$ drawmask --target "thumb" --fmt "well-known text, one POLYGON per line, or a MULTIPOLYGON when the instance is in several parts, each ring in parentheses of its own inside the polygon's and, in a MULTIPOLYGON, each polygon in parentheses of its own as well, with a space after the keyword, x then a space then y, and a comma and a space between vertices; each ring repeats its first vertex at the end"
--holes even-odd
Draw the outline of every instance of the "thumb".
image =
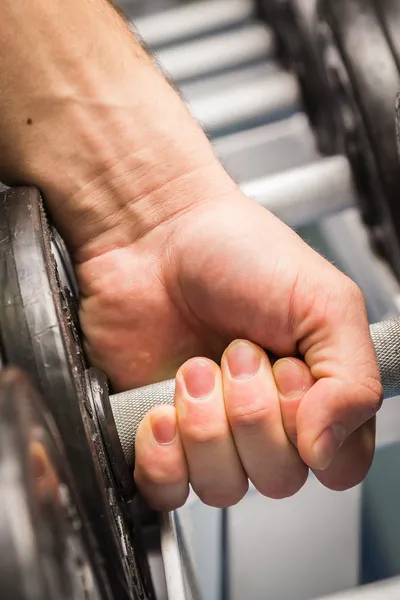
POLYGON ((378 367, 366 317, 363 310, 359 310, 360 305, 346 304, 346 314, 342 314, 342 318, 331 318, 317 344, 311 344, 308 351, 304 353, 305 359, 316 382, 304 396, 297 412, 297 430, 298 450, 304 462, 311 468, 317 470, 324 470, 328 468, 338 451, 353 433, 375 416, 381 405, 383 396, 378 367))

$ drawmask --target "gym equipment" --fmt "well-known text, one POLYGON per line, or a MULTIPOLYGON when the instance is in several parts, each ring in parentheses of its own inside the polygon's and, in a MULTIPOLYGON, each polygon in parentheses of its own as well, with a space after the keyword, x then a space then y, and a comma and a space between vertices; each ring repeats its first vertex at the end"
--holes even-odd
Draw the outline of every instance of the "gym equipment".
MULTIPOLYGON (((115 505, 120 511, 117 516, 134 519, 125 502, 134 496, 133 481, 131 475, 136 430, 141 420, 150 408, 162 403, 173 404, 174 380, 168 381, 115 395, 109 397, 105 375, 86 364, 74 315, 74 285, 69 281, 67 269, 59 277, 57 265, 69 263, 65 254, 57 261, 53 255, 60 252, 61 246, 52 244, 53 230, 48 228, 39 193, 33 188, 14 188, 0 195, 0 278, 2 285, 0 300, 0 324, 5 363, 15 364, 27 371, 41 391, 65 442, 67 455, 77 478, 77 485, 87 508, 92 505, 91 524, 103 544, 103 535, 118 550, 121 563, 125 560, 108 527, 99 521, 98 511, 93 508, 93 498, 108 517, 107 524, 115 522, 116 518, 102 502, 106 490, 113 495, 115 505)), ((386 398, 400 393, 400 319, 371 326, 371 333, 376 349, 386 398)), ((100 544, 100 550, 113 563, 105 548, 100 544)), ((125 543, 134 543, 126 530, 125 543)), ((132 556, 128 568, 137 567, 132 556)))
POLYGON ((208 135, 214 139, 241 130, 285 119, 297 112, 300 100, 300 93, 298 84, 294 76, 283 71, 274 72, 269 74, 266 70, 264 78, 256 78, 243 82, 243 85, 218 89, 206 95, 190 97, 186 92, 186 99, 189 109, 208 135))
POLYGON ((396 96, 400 88, 400 75, 395 56, 378 16, 377 5, 373 0, 322 0, 318 5, 318 27, 319 45, 330 93, 334 99, 334 107, 337 126, 336 148, 348 155, 359 191, 360 207, 364 221, 370 230, 372 242, 390 264, 397 276, 400 277, 400 216, 398 201, 400 189, 400 170, 398 164, 396 137, 393 127, 393 110, 396 96))
POLYGON ((295 74, 299 81, 302 91, 304 106, 315 132, 319 147, 322 153, 331 154, 334 150, 334 143, 336 127, 333 106, 335 98, 329 92, 325 71, 321 59, 318 43, 317 0, 256 0, 258 14, 274 32, 277 38, 278 55, 285 66, 295 74))
POLYGON ((132 27, 144 39, 146 44, 153 50, 158 50, 174 43, 197 39, 215 33, 228 30, 241 25, 250 20, 254 13, 254 8, 251 0, 200 0, 200 2, 180 6, 145 17, 136 20, 132 27))
POLYGON ((111 600, 112 595, 105 579, 98 551, 73 484, 73 478, 68 468, 61 441, 52 419, 36 391, 23 373, 16 369, 6 369, 0 375, 0 544, 1 550, 0 573, 0 597, 9 600, 111 600))
POLYGON ((49 229, 38 196, 30 190, 4 192, 0 204, 0 227, 3 240, 0 262, 0 278, 2 283, 1 322, 6 326, 2 333, 5 363, 19 366, 30 375, 42 394, 64 442, 68 463, 76 478, 77 489, 84 505, 90 528, 94 533, 109 585, 118 600, 154 597, 152 585, 138 519, 138 508, 132 500, 132 478, 123 472, 123 463, 116 457, 114 467, 120 471, 116 481, 107 459, 108 451, 97 422, 95 404, 101 393, 103 382, 101 376, 91 375, 91 385, 88 385, 84 354, 80 345, 73 283, 69 288, 70 275, 69 260, 57 235, 49 229))
MULTIPOLYGON (((132 475, 127 468, 112 420, 104 374, 92 369, 88 369, 81 344, 76 309, 75 283, 69 257, 62 240, 46 219, 38 191, 31 188, 15 188, 0 194, 0 227, 2 234, 0 253, 0 278, 2 285, 0 304, 0 322, 6 325, 0 336, 4 351, 3 362, 7 365, 17 365, 27 373, 43 396, 47 411, 52 415, 64 444, 66 461, 75 477, 75 486, 82 503, 87 527, 92 533, 104 575, 103 585, 112 592, 103 600, 150 600, 162 597, 184 600, 191 597, 186 594, 185 582, 189 581, 193 600, 197 600, 195 580, 188 559, 184 561, 178 548, 175 518, 171 515, 158 516, 144 506, 135 492, 132 475), (151 570, 152 557, 162 554, 163 564, 156 563, 151 570)), ((186 544, 181 532, 180 545, 186 544)))
MULTIPOLYGON (((390 98, 394 98, 398 68, 393 22, 382 8, 395 3, 383 2, 378 15, 372 2, 368 3, 368 24, 373 23, 375 38, 381 42, 382 54, 390 57, 388 74, 373 73, 374 82, 366 82, 371 60, 353 64, 346 54, 357 44, 354 23, 366 18, 359 1, 347 0, 347 21, 342 19, 333 3, 321 2, 318 14, 308 15, 307 28, 318 17, 317 42, 313 37, 311 46, 322 50, 318 64, 328 91, 326 101, 333 100, 332 131, 314 112, 326 105, 321 91, 313 95, 303 80, 305 58, 291 64, 279 43, 282 58, 294 70, 295 77, 267 63, 253 65, 269 53, 254 44, 247 58, 230 59, 226 46, 222 57, 211 57, 208 68, 200 66, 194 76, 188 65, 174 63, 178 50, 172 46, 173 34, 183 40, 198 39, 201 48, 211 26, 196 17, 197 32, 187 26, 183 39, 175 21, 175 33, 169 33, 165 22, 160 22, 164 41, 154 43, 171 62, 170 70, 177 73, 192 111, 214 137, 217 152, 240 167, 240 143, 249 144, 255 152, 266 123, 279 119, 286 119, 268 127, 281 128, 280 140, 291 139, 285 126, 303 115, 290 116, 299 108, 301 93, 316 132, 320 149, 332 156, 321 160, 314 159, 311 144, 305 151, 307 167, 276 176, 265 178, 258 174, 242 182, 242 190, 295 227, 359 202, 353 179, 363 194, 361 199, 364 219, 372 229, 375 243, 379 243, 392 265, 397 263, 396 242, 384 239, 388 231, 393 238, 398 233, 387 227, 391 214, 395 215, 394 202, 398 176, 390 177, 397 165, 393 152, 394 129, 389 127, 390 98), (227 89, 224 83, 230 79, 243 78, 244 85, 227 89), (219 136, 256 125, 260 127, 223 138, 219 136), (211 93, 196 95, 195 91, 208 86, 211 93), (380 200, 394 204, 387 214, 380 200), (240 72, 230 72, 236 64, 242 67, 240 72), (235 151, 230 143, 240 139, 235 151)), ((147 563, 143 530, 143 509, 138 502, 131 475, 136 427, 147 410, 157 403, 173 403, 174 381, 167 382, 109 397, 104 375, 88 367, 81 345, 76 309, 77 290, 67 253, 55 229, 47 224, 38 192, 26 188, 7 191, 0 199, 0 275, 3 286, 0 295, 0 325, 5 364, 19 364, 32 376, 55 420, 66 445, 65 453, 76 478, 77 496, 81 497, 87 530, 92 532, 99 559, 103 565, 105 586, 112 590, 111 598, 126 600, 158 597, 147 563)), ((398 345, 399 323, 395 321, 373 327, 371 331, 376 345, 386 396, 399 393, 398 345)), ((217 34, 206 41, 239 39, 236 25, 247 23, 241 32, 244 40, 249 31, 261 31, 253 23, 251 10, 228 14, 226 1, 215 13, 211 29, 217 34)), ((182 571, 176 546, 172 553, 164 554, 165 569, 175 570, 174 587, 168 590, 169 597, 179 600, 184 597, 183 573, 176 586, 176 571, 182 571)), ((171 515, 164 515, 161 528, 173 539, 175 533, 171 515)), ((147 521, 154 525, 154 514, 146 513, 147 521)), ((96 570, 96 556, 89 552, 96 570)), ((192 40, 185 48, 195 48, 192 40)))
POLYGON ((265 60, 273 56, 274 48, 274 38, 269 30, 262 23, 250 23, 245 27, 221 33, 208 38, 191 41, 164 49, 156 54, 156 59, 162 66, 163 70, 175 82, 181 84, 186 80, 191 80, 238 68, 265 60))
POLYGON ((216 153, 220 158, 223 165, 233 178, 240 183, 254 180, 315 162, 319 159, 314 136, 307 119, 302 113, 298 113, 286 119, 275 123, 254 128, 216 139, 213 144, 216 153))

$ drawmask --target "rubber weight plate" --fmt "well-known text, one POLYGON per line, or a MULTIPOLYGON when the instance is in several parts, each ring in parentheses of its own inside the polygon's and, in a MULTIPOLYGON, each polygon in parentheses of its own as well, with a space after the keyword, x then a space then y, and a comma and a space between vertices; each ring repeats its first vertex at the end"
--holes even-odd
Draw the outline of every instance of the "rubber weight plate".
POLYGON ((369 226, 376 246, 390 263, 396 274, 400 278, 400 205, 398 201, 400 190, 400 170, 398 164, 394 118, 395 95, 400 88, 400 75, 385 33, 379 20, 373 0, 321 0, 318 6, 321 51, 337 112, 337 122, 341 125, 345 149, 351 161, 361 197, 361 207, 364 220, 369 226))
POLYGON ((329 92, 325 71, 321 60, 318 46, 317 25, 317 0, 260 0, 260 11, 278 37, 278 46, 281 50, 281 57, 288 68, 292 70, 298 78, 302 89, 303 99, 306 112, 315 131, 319 147, 322 153, 331 154, 335 152, 336 146, 334 141, 336 128, 333 116, 332 97, 329 92))
POLYGON ((19 370, 11 369, 0 374, 0 598, 7 600, 106 600, 110 597, 107 592, 98 553, 86 524, 68 469, 61 442, 53 423, 40 398, 26 377, 19 370))
MULTIPOLYGON (((87 383, 86 365, 73 312, 73 293, 62 284, 52 249, 58 247, 47 222, 39 193, 33 188, 15 188, 0 194, 0 321, 2 345, 6 363, 17 365, 29 374, 41 392, 64 442, 66 454, 95 536, 114 598, 120 600, 152 597, 150 578, 143 562, 140 571, 137 565, 142 556, 138 530, 133 534, 134 520, 119 499, 109 467, 96 417, 91 390, 87 383), (133 545, 140 548, 135 556, 133 545)), ((67 278, 68 265, 64 263, 63 279, 67 278)))

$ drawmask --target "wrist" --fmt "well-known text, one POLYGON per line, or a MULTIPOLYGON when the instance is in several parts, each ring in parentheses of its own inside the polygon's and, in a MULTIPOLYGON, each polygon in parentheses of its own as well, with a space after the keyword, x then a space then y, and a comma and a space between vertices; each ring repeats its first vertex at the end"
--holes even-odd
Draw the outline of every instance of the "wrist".
MULTIPOLYGON (((90 110, 83 120, 73 117, 69 120, 63 115, 63 131, 71 132, 71 139, 57 148, 50 142, 45 151, 27 161, 30 166, 29 180, 40 188, 54 219, 79 261, 131 243, 162 223, 202 202, 231 192, 236 186, 221 165, 205 135, 187 112, 179 98, 171 98, 169 106, 164 102, 165 113, 157 119, 146 110, 140 115, 136 112, 105 107, 101 115, 90 110)), ((59 144, 59 135, 52 138, 59 144)))
MULTIPOLYGON (((45 192, 45 198, 53 198, 51 210, 56 216, 56 222, 74 254, 75 261, 81 263, 107 252, 128 246, 160 227, 201 204, 224 196, 229 197, 237 187, 215 156, 211 148, 199 148, 196 156, 180 156, 179 134, 159 142, 155 146, 149 145, 142 148, 135 154, 121 155, 112 166, 98 165, 101 175, 88 180, 78 189, 74 184, 75 192, 58 189, 54 190, 50 185, 45 192), (65 208, 68 203, 68 218, 65 208)), ((183 135, 181 140, 185 149, 186 141, 183 135)))
MULTIPOLYGON (((6 173, 8 182, 31 184, 40 188, 55 220, 74 252, 89 255, 136 238, 172 215, 205 198, 222 194, 234 185, 217 160, 207 139, 174 90, 162 76, 123 22, 103 0, 94 3, 80 0, 71 0, 67 5, 61 0, 54 0, 54 13, 36 10, 44 0, 35 0, 30 17, 43 19, 34 28, 29 24, 30 47, 37 48, 41 58, 24 54, 26 79, 14 79, 15 66, 9 65, 12 90, 5 89, 3 101, 13 109, 3 111, 0 97, 0 146, 2 173, 6 173)), ((6 0, 11 16, 17 17, 25 3, 20 0, 6 0)), ((13 37, 9 54, 21 58, 25 52, 13 37)))

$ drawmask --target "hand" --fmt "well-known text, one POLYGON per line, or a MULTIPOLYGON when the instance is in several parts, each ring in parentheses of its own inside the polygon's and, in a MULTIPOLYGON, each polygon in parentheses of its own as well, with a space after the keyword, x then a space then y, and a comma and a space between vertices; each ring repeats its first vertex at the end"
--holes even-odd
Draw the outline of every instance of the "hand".
POLYGON ((248 477, 261 493, 276 499, 293 494, 304 484, 310 466, 325 486, 339 491, 360 483, 369 470, 374 450, 375 416, 382 399, 380 379, 370 336, 364 301, 358 288, 272 215, 237 191, 201 202, 175 214, 122 247, 95 256, 79 264, 78 274, 83 295, 81 319, 90 355, 95 363, 106 370, 118 390, 167 378, 178 370, 176 408, 157 407, 142 423, 137 437, 135 479, 146 498, 154 508, 171 509, 185 502, 189 481, 204 503, 223 507, 237 502, 246 493, 248 477), (299 351, 305 362, 294 359, 277 363, 272 371, 262 347, 279 357, 295 357, 299 351), (240 339, 251 340, 257 346, 232 341, 240 339), (195 358, 181 366, 187 359, 200 356, 216 361, 195 358), (223 353, 221 370, 217 365, 223 353), (197 396, 206 398, 200 401, 191 399, 197 396))
MULTIPOLYGON (((88 351, 94 363, 104 369, 117 389, 123 389, 170 377, 188 360, 199 355, 215 361, 186 363, 178 374, 177 410, 158 408, 142 424, 137 446, 136 480, 152 506, 169 509, 185 501, 189 480, 205 502, 220 505, 236 502, 245 491, 248 476, 262 493, 278 498, 295 492, 304 482, 308 466, 317 471, 323 484, 340 490, 362 481, 371 463, 374 444, 374 417, 383 396, 362 297, 357 287, 314 252, 271 214, 243 197, 218 162, 205 135, 127 27, 105 0, 62 0, 26 2, 22 0, 2 0, 0 31, 5 42, 0 57, 2 92, 0 96, 0 177, 10 183, 36 185, 43 193, 46 203, 74 258, 81 292, 81 318, 88 351), (270 371, 265 356, 260 358, 260 370, 252 378, 236 380, 229 366, 230 348, 222 360, 222 375, 217 366, 226 347, 239 338, 250 341, 280 357, 304 356, 304 386, 300 401, 287 401, 275 388, 287 380, 294 384, 296 376, 270 371), (202 403, 189 401, 190 378, 204 385, 215 377, 215 393, 202 403), (163 447, 151 435, 151 424, 164 441, 176 423, 176 440, 163 447)), ((246 373, 250 365, 244 357, 239 360, 246 373)))

